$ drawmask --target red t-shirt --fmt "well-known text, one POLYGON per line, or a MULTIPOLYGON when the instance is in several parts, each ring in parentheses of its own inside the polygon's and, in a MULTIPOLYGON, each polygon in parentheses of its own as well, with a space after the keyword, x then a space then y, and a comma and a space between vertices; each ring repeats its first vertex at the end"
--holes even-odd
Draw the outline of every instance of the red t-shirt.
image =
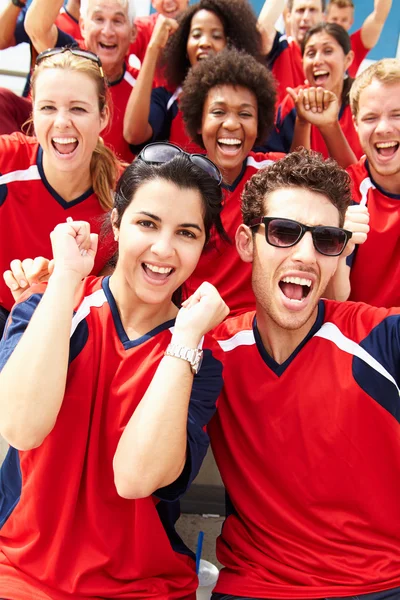
POLYGON ((399 393, 400 383, 400 309, 387 310, 349 302, 320 301, 317 319, 308 336, 283 364, 277 364, 264 348, 253 312, 228 319, 212 332, 224 351, 224 386, 215 416, 208 426, 213 451, 227 492, 227 516, 217 543, 217 556, 223 567, 214 592, 242 597, 286 599, 353 597, 400 586, 400 508, 399 497, 400 457, 399 393))
POLYGON ((398 194, 390 194, 377 185, 373 180, 370 174, 367 161, 364 156, 358 163, 350 166, 347 170, 353 181, 353 199, 355 203, 366 203, 370 216, 370 230, 365 243, 357 246, 355 252, 346 260, 351 267, 350 279, 351 287, 350 300, 365 302, 371 305, 389 307, 400 306, 400 189, 398 194))
MULTIPOLYGON (((22 133, 0 136, 0 273, 8 269, 12 260, 40 256, 52 258, 50 234, 57 224, 65 222, 67 217, 71 217, 75 220, 83 220, 90 222, 92 232, 99 233, 106 216, 92 188, 88 189, 83 195, 70 202, 66 202, 49 184, 44 174, 42 162, 42 150, 36 138, 24 136, 22 133)), ((100 237, 99 250, 96 255, 93 274, 98 274, 117 250, 111 231, 107 238, 100 237)), ((0 277, 0 305, 9 311, 14 303, 12 296, 2 277, 0 277)))
POLYGON ((362 41, 361 36, 361 28, 350 35, 351 46, 354 53, 354 58, 352 63, 348 69, 348 73, 352 78, 356 77, 358 69, 370 50, 370 49, 365 47, 362 41))

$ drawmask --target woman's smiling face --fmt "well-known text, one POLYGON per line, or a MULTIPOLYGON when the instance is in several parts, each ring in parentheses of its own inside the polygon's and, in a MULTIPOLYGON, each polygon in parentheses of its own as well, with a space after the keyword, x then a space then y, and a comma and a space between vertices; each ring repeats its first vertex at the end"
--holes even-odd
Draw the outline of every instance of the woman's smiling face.
POLYGON ((244 162, 255 143, 258 131, 258 106, 255 94, 250 90, 241 86, 223 85, 211 89, 208 94, 203 109, 201 134, 208 156, 220 169, 225 182, 229 184, 233 183, 240 173, 244 162))

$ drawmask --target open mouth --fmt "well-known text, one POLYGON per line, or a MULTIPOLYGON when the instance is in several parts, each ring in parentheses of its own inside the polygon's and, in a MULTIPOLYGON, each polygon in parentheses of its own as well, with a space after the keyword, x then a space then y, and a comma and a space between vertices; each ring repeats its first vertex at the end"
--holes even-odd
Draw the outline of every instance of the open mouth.
POLYGON ((52 145, 59 154, 66 155, 71 154, 75 151, 78 146, 78 140, 74 137, 63 138, 59 137, 54 137, 51 141, 52 145))
POLYGON ((209 51, 205 52, 203 51, 199 53, 196 56, 197 61, 200 61, 208 58, 214 54, 216 53, 209 51))
POLYGON ((217 141, 218 147, 225 152, 234 154, 236 153, 241 149, 242 145, 242 141, 236 138, 218 138, 217 141))
POLYGON ((317 86, 323 86, 326 82, 329 77, 329 72, 324 70, 317 70, 313 72, 313 77, 314 81, 317 86))
POLYGON ((142 267, 148 277, 149 278, 155 281, 164 281, 176 270, 171 267, 162 267, 154 265, 147 263, 142 263, 142 267))
POLYGON ((112 51, 116 49, 117 48, 117 44, 115 44, 99 42, 99 45, 102 50, 108 51, 112 51))
POLYGON ((312 288, 312 280, 307 278, 303 278, 290 276, 287 276, 282 278, 279 282, 279 286, 282 292, 286 298, 295 303, 300 303, 304 301, 308 296, 312 288))
POLYGON ((383 157, 385 158, 389 158, 395 155, 397 151, 399 148, 399 142, 393 141, 388 141, 386 142, 379 142, 375 144, 375 148, 378 154, 383 157))

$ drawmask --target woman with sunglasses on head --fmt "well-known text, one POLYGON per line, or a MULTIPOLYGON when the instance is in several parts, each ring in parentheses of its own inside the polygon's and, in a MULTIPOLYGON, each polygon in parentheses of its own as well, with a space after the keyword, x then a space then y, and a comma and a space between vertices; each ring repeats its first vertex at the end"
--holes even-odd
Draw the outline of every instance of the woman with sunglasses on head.
POLYGON ((132 91, 124 119, 124 137, 130 144, 139 145, 152 140, 168 140, 192 152, 200 152, 199 147, 191 142, 184 128, 179 107, 179 99, 183 82, 190 69, 208 57, 217 53, 227 46, 244 50, 253 56, 258 56, 261 50, 260 34, 257 29, 257 19, 248 0, 201 0, 181 14, 177 21, 159 17, 147 50, 135 87, 132 91), (165 86, 153 88, 153 82, 159 58, 165 70, 165 86))
POLYGON ((0 349, 0 432, 11 445, 0 475, 0 597, 21 600, 34 597, 38 600, 129 599, 194 600, 197 583, 194 558, 173 529, 168 504, 181 496, 197 473, 208 447, 208 437, 203 429, 215 411, 215 403, 223 383, 218 346, 206 333, 225 318, 229 311, 213 286, 205 282, 179 311, 177 304, 180 288, 195 267, 213 229, 222 232, 220 217, 222 195, 218 170, 204 157, 192 157, 175 148, 147 148, 127 169, 118 184, 110 222, 119 247, 115 272, 109 278, 90 277, 98 241, 86 222, 69 220, 56 226, 51 235, 55 267, 48 283, 32 286, 15 304, 0 349))
MULTIPOLYGON (((105 147, 100 136, 108 122, 107 89, 99 61, 96 55, 80 50, 55 49, 39 55, 32 79, 33 121, 36 137, 28 137, 21 133, 0 136, 0 269, 5 270, 13 258, 36 255, 51 256, 49 235, 53 228, 68 217, 89 221, 94 232, 99 232, 103 214, 112 207, 112 193, 120 172, 120 165, 112 152, 105 147)), ((0 337, 13 302, 10 292, 1 279, 0 286, 0 337)), ((99 273, 115 250, 112 238, 103 241, 96 256, 93 271, 99 273)))
POLYGON ((302 146, 320 152, 326 158, 331 155, 343 169, 357 161, 363 153, 353 121, 349 104, 349 94, 353 80, 348 76, 347 71, 352 62, 354 54, 351 48, 350 37, 343 27, 335 23, 320 23, 307 32, 302 43, 303 67, 308 84, 295 89, 287 88, 288 94, 279 107, 277 115, 276 130, 268 141, 268 147, 288 152, 302 146))

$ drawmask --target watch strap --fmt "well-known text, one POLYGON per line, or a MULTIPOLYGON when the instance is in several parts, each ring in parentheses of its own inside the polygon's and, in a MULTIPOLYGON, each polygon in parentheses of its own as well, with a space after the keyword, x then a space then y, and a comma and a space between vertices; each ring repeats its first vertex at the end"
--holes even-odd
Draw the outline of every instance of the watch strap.
POLYGON ((171 342, 168 346, 165 352, 165 356, 172 356, 189 362, 191 369, 194 374, 197 374, 200 368, 203 354, 203 350, 196 348, 189 348, 183 345, 171 342))
POLYGON ((25 8, 26 4, 27 3, 20 1, 22 0, 11 0, 12 4, 17 7, 21 8, 25 8))

